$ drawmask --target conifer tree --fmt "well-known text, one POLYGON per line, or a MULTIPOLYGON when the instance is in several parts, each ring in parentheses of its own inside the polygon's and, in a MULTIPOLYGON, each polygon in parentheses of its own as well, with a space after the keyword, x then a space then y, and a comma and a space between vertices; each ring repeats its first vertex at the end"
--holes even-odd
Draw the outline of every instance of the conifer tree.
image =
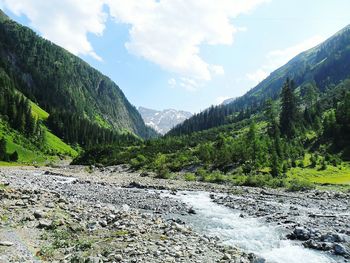
POLYGON ((0 141, 0 159, 1 161, 5 161, 7 160, 6 145, 6 140, 3 138, 1 138, 0 141))
POLYGON ((282 90, 281 97, 281 103, 282 103, 281 107, 280 124, 280 128, 281 134, 287 137, 287 138, 291 138, 295 136, 296 132, 296 125, 297 111, 296 100, 295 96, 293 92, 294 87, 294 83, 288 79, 287 79, 282 90))

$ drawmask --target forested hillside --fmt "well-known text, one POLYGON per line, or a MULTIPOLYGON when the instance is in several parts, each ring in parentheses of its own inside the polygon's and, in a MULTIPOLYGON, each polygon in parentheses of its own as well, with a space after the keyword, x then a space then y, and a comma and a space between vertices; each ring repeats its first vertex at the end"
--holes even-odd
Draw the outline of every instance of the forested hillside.
POLYGON ((176 135, 187 134, 195 131, 199 131, 225 124, 237 119, 237 114, 240 115, 238 119, 242 119, 242 114, 248 115, 255 112, 260 111, 267 99, 276 99, 279 95, 284 82, 288 78, 294 79, 295 88, 310 84, 316 87, 317 93, 321 94, 328 90, 333 88, 350 76, 350 26, 347 26, 330 38, 318 46, 311 49, 300 54, 294 58, 285 65, 273 72, 263 81, 243 96, 226 105, 221 105, 211 108, 196 115, 183 123, 179 125, 169 132, 170 135, 176 135))
MULTIPOLYGON (((31 30, 9 19, 1 10, 0 12, 0 67, 3 72, 2 76, 6 75, 17 89, 29 99, 38 104, 49 113, 51 117, 63 115, 72 118, 83 118, 93 125, 120 132, 130 132, 145 138, 152 137, 155 133, 146 126, 136 108, 130 104, 118 86, 107 77, 91 67, 79 58, 71 54, 62 48, 38 36, 31 30)), ((56 123, 56 119, 48 123, 56 123)), ((50 127, 55 130, 57 125, 50 127)), ((66 121, 63 125, 70 125, 66 121)))
MULTIPOLYGON (((294 180, 296 176, 305 179, 310 175, 319 174, 313 180, 322 180, 323 176, 329 176, 341 183, 342 178, 348 181, 349 166, 346 161, 350 161, 350 80, 345 80, 335 87, 319 94, 316 86, 307 85, 296 90, 294 80, 286 79, 281 88, 281 92, 276 100, 269 99, 264 102, 262 108, 253 114, 243 115, 233 123, 202 131, 180 136, 166 136, 162 138, 139 143, 131 147, 120 146, 100 147, 91 149, 76 159, 74 163, 91 164, 99 163, 106 165, 125 163, 129 163, 136 169, 142 169, 154 171, 159 177, 168 178, 179 172, 185 173, 185 179, 218 182, 230 181, 236 184, 259 186, 266 185, 274 187, 284 186, 294 180)), ((291 183, 292 187, 299 187, 291 183)))

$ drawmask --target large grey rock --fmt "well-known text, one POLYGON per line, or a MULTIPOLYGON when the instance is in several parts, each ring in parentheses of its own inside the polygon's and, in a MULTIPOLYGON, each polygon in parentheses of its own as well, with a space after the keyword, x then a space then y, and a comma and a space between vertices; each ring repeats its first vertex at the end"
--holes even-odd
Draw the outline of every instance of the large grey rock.
POLYGON ((334 247, 335 254, 339 255, 343 255, 347 254, 347 250, 343 245, 339 244, 335 244, 334 247))

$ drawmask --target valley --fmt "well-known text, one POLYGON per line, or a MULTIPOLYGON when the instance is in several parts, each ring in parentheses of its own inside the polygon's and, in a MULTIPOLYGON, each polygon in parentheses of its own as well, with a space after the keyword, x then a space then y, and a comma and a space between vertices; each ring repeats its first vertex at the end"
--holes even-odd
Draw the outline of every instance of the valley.
MULTIPOLYGON (((181 27, 178 44, 171 43, 171 37, 159 21, 139 16, 142 26, 135 27, 129 20, 132 13, 142 9, 142 4, 126 8, 128 15, 122 16, 104 0, 93 32, 88 30, 90 24, 90 8, 71 13, 89 20, 82 28, 84 33, 76 38, 65 35, 58 41, 51 42, 50 37, 32 25, 33 13, 20 24, 0 10, 0 263, 47 262, 78 263, 124 262, 253 263, 350 263, 350 25, 339 27, 332 36, 307 48, 303 45, 262 53, 274 67, 273 71, 266 65, 259 69, 259 82, 248 70, 248 63, 258 63, 258 54, 241 54, 242 65, 236 64, 232 47, 221 48, 219 54, 199 47, 202 42, 211 47, 221 42, 230 43, 236 27, 230 24, 232 17, 210 15, 194 28, 199 31, 208 23, 206 33, 186 34, 190 28, 181 27), (106 24, 115 26, 113 32, 126 41, 114 48, 103 33, 106 24), (210 37, 206 35, 220 28, 210 23, 219 19, 231 35, 210 37), (226 68, 201 60, 203 55, 226 60, 226 68), (160 36, 155 37, 147 31, 152 24, 161 27, 160 36), (132 105, 125 93, 139 104, 167 110, 156 110, 132 105), (289 60, 275 67, 273 57, 287 56, 289 60), (184 105, 196 114, 182 110, 168 109, 169 105, 184 105), (247 78, 255 82, 239 96, 233 91, 245 89, 247 78), (66 44, 73 38, 77 46, 84 45, 84 52, 66 44), (91 39, 97 43, 101 57, 92 49, 91 39), (166 47, 162 46, 162 33, 170 39, 166 47), (125 92, 116 84, 115 79, 123 84, 125 92), (187 49, 176 47, 191 43, 187 49), (167 84, 165 91, 156 89, 167 84), (214 103, 203 107, 203 101, 214 103), (148 43, 132 43, 143 40, 148 43)), ((50 30, 81 30, 80 26, 70 23, 63 14, 51 19, 50 30)), ((12 9, 11 17, 20 16, 24 3, 13 6, 0 0, 0 8, 12 9)), ((157 7, 178 1, 153 1, 146 13, 154 14, 157 7)), ((178 21, 174 21, 168 27, 175 31, 178 21)))

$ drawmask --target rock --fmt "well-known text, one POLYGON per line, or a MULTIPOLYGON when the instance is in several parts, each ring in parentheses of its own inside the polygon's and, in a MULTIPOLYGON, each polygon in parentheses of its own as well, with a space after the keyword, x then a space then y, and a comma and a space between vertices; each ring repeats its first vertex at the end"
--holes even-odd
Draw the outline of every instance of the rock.
POLYGON ((343 242, 345 241, 345 237, 342 235, 336 234, 338 233, 328 233, 326 234, 325 234, 321 236, 321 240, 325 242, 343 242))
POLYGON ((0 241, 0 246, 6 246, 7 247, 12 246, 15 244, 9 241, 0 241))
POLYGON ((22 200, 18 200, 15 204, 17 206, 26 206, 26 205, 22 200))
POLYGON ((47 220, 43 219, 39 221, 38 228, 49 229, 52 227, 52 222, 51 220, 47 220))
POLYGON ((45 215, 43 211, 39 210, 35 210, 33 214, 36 219, 39 219, 44 217, 45 215))
POLYGON ((347 254, 347 250, 346 249, 343 245, 339 244, 335 244, 334 247, 335 254, 339 255, 343 255, 347 254))
POLYGON ((103 227, 107 227, 108 224, 106 220, 102 220, 98 223, 103 227))
POLYGON ((165 258, 165 262, 169 263, 167 262, 171 263, 169 262, 175 262, 175 258, 174 258, 170 256, 169 256, 165 258))
POLYGON ((132 182, 126 187, 131 188, 145 189, 146 187, 138 182, 132 181, 134 182, 132 182))
POLYGON ((295 238, 299 240, 308 240, 310 237, 310 231, 302 227, 297 227, 295 228, 293 233, 295 238))
POLYGON ((97 263, 104 262, 98 257, 93 257, 92 256, 88 257, 85 261, 85 263, 97 263))
POLYGON ((118 262, 122 262, 123 260, 123 256, 120 254, 116 254, 115 256, 115 260, 118 262))
POLYGON ((149 176, 149 173, 147 172, 142 172, 142 174, 141 172, 139 176, 141 177, 145 177, 149 176))
POLYGON ((232 256, 230 254, 226 253, 225 253, 223 257, 223 260, 231 260, 232 256))
POLYGON ((194 207, 190 207, 188 211, 189 214, 196 214, 196 211, 192 208, 194 207))
POLYGON ((305 242, 303 244, 304 247, 314 249, 320 249, 320 245, 314 240, 312 239, 310 239, 305 242))

